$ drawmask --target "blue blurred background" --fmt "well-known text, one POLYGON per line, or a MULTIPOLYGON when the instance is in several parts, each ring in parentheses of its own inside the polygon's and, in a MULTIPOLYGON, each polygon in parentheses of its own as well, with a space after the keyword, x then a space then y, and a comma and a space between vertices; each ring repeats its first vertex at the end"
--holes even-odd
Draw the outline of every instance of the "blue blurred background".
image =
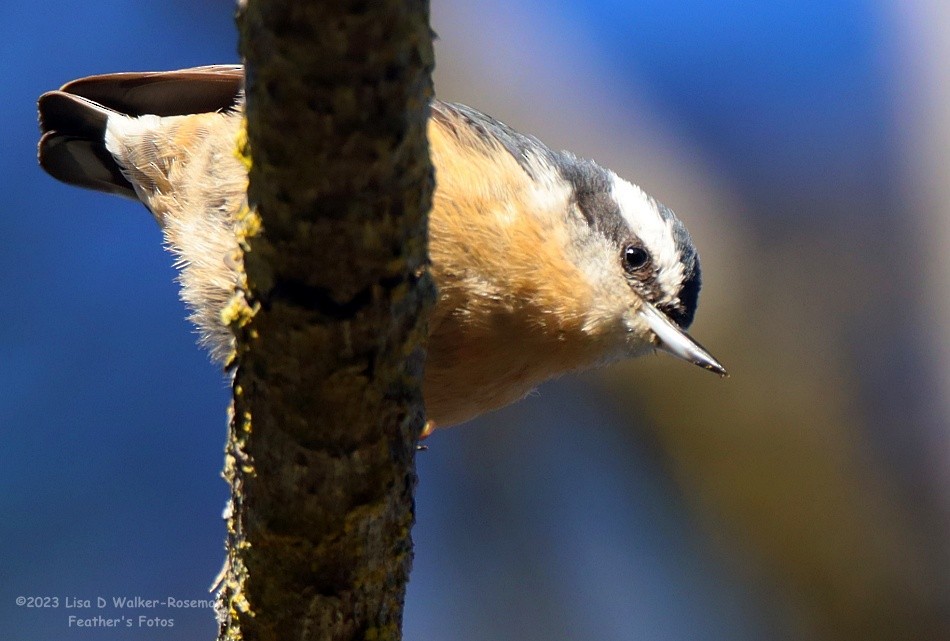
MULTIPOLYGON (((406 639, 525 640, 950 639, 950 194, 950 10, 942 0, 779 0, 755 5, 727 0, 546 2, 433 0, 438 96, 473 105, 559 148, 596 158, 671 206, 688 223, 703 258, 705 287, 693 332, 734 374, 726 382, 661 356, 551 383, 519 404, 431 438, 420 458, 415 568, 408 591, 406 639)), ((116 616, 115 609, 67 611, 65 598, 126 597, 203 599, 223 559, 225 484, 220 479, 228 389, 220 373, 195 346, 159 231, 146 211, 134 203, 60 185, 35 164, 36 96, 75 77, 109 71, 175 68, 237 60, 232 1, 40 0, 5 4, 0 29, 6 152, 0 156, 0 566, 0 623, 9 639, 211 639, 216 626, 208 609, 118 612, 174 619, 174 627, 92 631, 68 627, 68 614, 116 616), (61 608, 48 610, 16 606, 18 596, 59 596, 61 608)))

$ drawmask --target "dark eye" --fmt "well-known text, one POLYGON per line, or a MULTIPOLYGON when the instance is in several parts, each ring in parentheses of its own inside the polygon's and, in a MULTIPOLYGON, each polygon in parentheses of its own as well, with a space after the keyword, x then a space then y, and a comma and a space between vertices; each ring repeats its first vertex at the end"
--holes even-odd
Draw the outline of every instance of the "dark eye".
POLYGON ((622 257, 624 269, 628 272, 634 272, 639 270, 646 266, 650 259, 649 253, 641 247, 636 245, 629 245, 624 249, 622 257))

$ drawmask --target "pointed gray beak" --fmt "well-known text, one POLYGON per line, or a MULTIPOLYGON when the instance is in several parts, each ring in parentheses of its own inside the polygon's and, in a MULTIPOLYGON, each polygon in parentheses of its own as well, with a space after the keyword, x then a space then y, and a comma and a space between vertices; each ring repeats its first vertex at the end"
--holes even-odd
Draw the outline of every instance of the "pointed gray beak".
POLYGON ((639 313, 657 337, 657 347, 684 360, 716 373, 723 377, 728 376, 727 371, 711 354, 684 331, 677 326, 665 315, 648 302, 644 301, 639 313))

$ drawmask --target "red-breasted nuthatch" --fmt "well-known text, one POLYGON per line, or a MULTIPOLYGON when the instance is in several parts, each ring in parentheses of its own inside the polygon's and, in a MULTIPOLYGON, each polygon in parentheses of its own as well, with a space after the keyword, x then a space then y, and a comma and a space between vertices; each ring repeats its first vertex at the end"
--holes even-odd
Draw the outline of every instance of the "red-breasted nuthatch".
MULTIPOLYGON (((688 232, 671 211, 635 186, 593 162, 554 150, 467 106, 433 100, 428 135, 437 178, 429 229, 432 270, 439 292, 431 323, 423 396, 430 421, 439 427, 455 424, 520 399, 541 382, 561 374, 660 349, 724 376, 725 369, 684 331, 694 319, 700 287, 699 261, 688 232)), ((235 290, 239 268, 234 218, 245 198, 247 175, 234 150, 243 112, 243 70, 241 66, 220 65, 168 72, 107 74, 79 79, 40 97, 40 165, 63 182, 139 199, 153 213, 181 267, 182 296, 214 357, 229 353, 233 338, 220 319, 235 290)))

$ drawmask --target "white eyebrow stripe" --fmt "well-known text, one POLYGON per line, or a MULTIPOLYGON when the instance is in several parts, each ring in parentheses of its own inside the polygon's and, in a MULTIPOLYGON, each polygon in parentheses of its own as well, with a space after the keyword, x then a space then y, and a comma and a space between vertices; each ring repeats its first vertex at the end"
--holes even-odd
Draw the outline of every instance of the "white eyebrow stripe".
POLYGON ((671 223, 661 215, 657 202, 639 187, 619 177, 611 171, 611 195, 619 205, 621 214, 630 228, 642 241, 651 254, 658 269, 657 280, 663 293, 663 299, 654 303, 661 304, 676 301, 684 276, 681 253, 677 247, 671 223))

